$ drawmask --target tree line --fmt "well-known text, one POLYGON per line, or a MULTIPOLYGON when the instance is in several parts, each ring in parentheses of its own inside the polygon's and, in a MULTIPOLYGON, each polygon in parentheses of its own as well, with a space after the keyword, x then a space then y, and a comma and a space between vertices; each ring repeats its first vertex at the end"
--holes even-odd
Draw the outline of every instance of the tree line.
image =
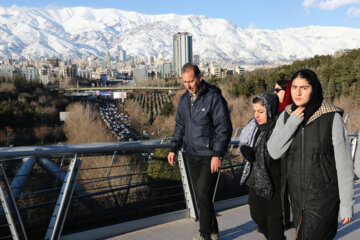
POLYGON ((231 97, 237 97, 242 96, 249 97, 264 92, 271 92, 276 82, 281 79, 290 79, 293 74, 297 71, 305 68, 313 70, 318 75, 323 87, 325 97, 331 101, 342 96, 350 96, 354 99, 358 99, 360 95, 360 49, 355 49, 340 57, 336 58, 330 55, 315 56, 311 58, 296 61, 291 64, 269 69, 260 69, 249 72, 245 72, 240 75, 234 75, 221 80, 213 77, 207 80, 217 85, 225 84, 233 86, 229 89, 231 97))
POLYGON ((27 81, 23 78, 15 78, 11 80, 0 76, 0 146, 8 146, 9 144, 20 145, 25 145, 43 143, 51 143, 64 140, 64 136, 59 119, 59 111, 64 111, 69 101, 59 93, 51 91, 39 82, 35 81, 27 81))

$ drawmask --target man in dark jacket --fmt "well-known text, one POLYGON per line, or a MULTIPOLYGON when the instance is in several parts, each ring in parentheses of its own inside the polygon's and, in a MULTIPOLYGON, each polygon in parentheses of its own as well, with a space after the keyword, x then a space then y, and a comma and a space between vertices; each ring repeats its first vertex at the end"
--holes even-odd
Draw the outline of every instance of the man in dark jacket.
POLYGON ((187 90, 181 97, 178 106, 174 134, 171 142, 172 148, 168 156, 169 163, 174 166, 175 152, 183 147, 190 172, 191 178, 195 192, 196 201, 200 211, 200 235, 194 237, 193 240, 210 239, 218 239, 218 226, 212 201, 216 181, 221 165, 222 158, 226 152, 232 133, 232 126, 226 100, 222 97, 220 89, 202 80, 199 68, 195 65, 188 63, 183 66, 182 71, 182 77, 184 85, 187 90))

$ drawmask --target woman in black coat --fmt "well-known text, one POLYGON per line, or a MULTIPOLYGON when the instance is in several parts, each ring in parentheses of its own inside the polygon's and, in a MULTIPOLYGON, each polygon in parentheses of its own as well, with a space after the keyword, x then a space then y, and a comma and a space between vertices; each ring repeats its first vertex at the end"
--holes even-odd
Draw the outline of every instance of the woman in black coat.
POLYGON ((275 124, 278 114, 279 101, 278 96, 274 93, 263 93, 253 99, 253 104, 254 116, 257 127, 254 140, 253 147, 247 146, 241 146, 240 150, 245 159, 251 162, 251 170, 246 182, 249 187, 249 202, 251 217, 259 227, 259 231, 264 234, 267 239, 272 240, 278 240, 285 239, 284 235, 284 231, 280 192, 281 182, 280 167, 280 161, 276 161, 271 158, 267 150, 266 143, 270 136, 275 124))
POLYGON ((354 171, 346 129, 341 117, 343 110, 329 103, 323 99, 321 83, 314 72, 306 68, 295 73, 291 80, 291 93, 293 104, 286 107, 284 112, 280 115, 267 145, 270 155, 275 159, 282 157, 283 166, 282 171, 283 180, 282 191, 288 190, 290 198, 294 221, 297 231, 297 239, 306 240, 329 240, 334 238, 337 232, 339 210, 344 224, 349 222, 353 216, 354 193, 353 187, 354 171))

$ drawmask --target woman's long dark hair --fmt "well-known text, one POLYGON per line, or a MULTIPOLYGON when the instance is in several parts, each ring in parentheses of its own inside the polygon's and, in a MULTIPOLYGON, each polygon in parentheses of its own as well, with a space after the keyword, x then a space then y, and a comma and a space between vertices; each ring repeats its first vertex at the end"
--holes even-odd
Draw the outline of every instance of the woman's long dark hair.
POLYGON ((283 79, 281 79, 277 81, 276 84, 278 84, 281 88, 282 90, 286 90, 286 88, 288 84, 289 80, 283 79))

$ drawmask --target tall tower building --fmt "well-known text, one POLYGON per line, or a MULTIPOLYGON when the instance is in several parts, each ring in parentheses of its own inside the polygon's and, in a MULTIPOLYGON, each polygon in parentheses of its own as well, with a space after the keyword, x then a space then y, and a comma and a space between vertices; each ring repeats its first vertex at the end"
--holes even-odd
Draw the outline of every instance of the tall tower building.
POLYGON ((181 76, 181 69, 184 64, 188 63, 192 63, 192 36, 191 36, 186 32, 179 32, 173 36, 173 70, 175 75, 177 76, 181 76))
POLYGON ((126 51, 124 50, 120 50, 120 54, 119 59, 120 62, 126 62, 126 51))
POLYGON ((111 68, 111 59, 110 55, 108 51, 106 51, 105 62, 106 60, 106 69, 110 70, 111 68))

